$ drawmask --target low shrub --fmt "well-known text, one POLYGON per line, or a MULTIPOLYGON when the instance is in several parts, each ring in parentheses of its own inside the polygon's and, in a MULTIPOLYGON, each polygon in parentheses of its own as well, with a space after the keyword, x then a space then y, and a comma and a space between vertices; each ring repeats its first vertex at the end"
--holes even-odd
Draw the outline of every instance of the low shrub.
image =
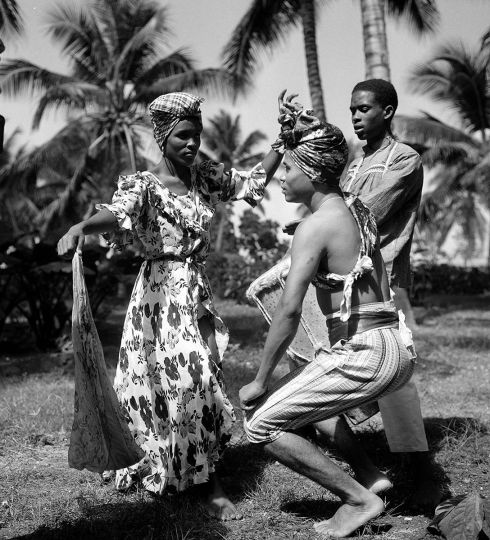
MULTIPOLYGON (((41 242, 30 245, 11 243, 0 248, 0 337, 5 341, 7 325, 17 328, 15 335, 8 335, 8 342, 25 341, 25 332, 21 331, 22 326, 27 324, 39 350, 44 351, 58 348, 57 340, 64 333, 71 316, 72 296, 72 274, 71 261, 59 259, 54 245, 41 242)), ((105 259, 106 249, 96 245, 87 245, 83 256, 87 286, 90 294, 92 310, 95 314, 104 298, 115 291, 117 284, 117 277, 110 272, 98 272, 99 262, 105 259)))
POLYGON ((490 271, 476 268, 461 267, 444 264, 419 263, 414 268, 412 292, 413 305, 422 304, 426 298, 430 295, 442 294, 447 295, 479 295, 484 293, 490 291, 490 271))

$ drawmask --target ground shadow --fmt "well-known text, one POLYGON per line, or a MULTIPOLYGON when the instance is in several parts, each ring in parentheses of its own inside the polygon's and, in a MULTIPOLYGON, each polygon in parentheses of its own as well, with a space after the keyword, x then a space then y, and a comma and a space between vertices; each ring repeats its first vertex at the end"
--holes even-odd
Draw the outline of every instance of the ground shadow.
MULTIPOLYGON (((96 540, 128 540, 136 538, 140 540, 183 540, 217 540, 225 537, 230 532, 226 523, 212 519, 205 514, 200 504, 199 488, 191 488, 180 494, 172 496, 152 496, 148 493, 141 502, 134 502, 121 499, 117 502, 106 504, 99 504, 88 499, 79 501, 79 507, 84 517, 75 516, 72 520, 64 514, 62 520, 57 519, 29 534, 15 538, 38 540, 85 540, 89 538, 96 540)), ((227 448, 224 456, 217 468, 217 472, 228 495, 235 504, 244 499, 260 480, 265 467, 270 461, 258 446, 239 442, 227 448)), ((137 493, 132 488, 131 493, 137 493)))
MULTIPOLYGON (((433 516, 433 509, 420 507, 412 498, 414 487, 413 476, 413 467, 406 455, 390 452, 383 430, 368 431, 358 433, 359 441, 377 466, 382 470, 387 471, 390 478, 394 485, 393 489, 388 492, 388 504, 387 511, 392 512, 403 511, 404 515, 419 515, 421 511, 428 516, 433 516)), ((477 437, 485 436, 488 432, 487 427, 475 418, 467 417, 460 417, 438 418, 431 417, 423 419, 429 445, 429 452, 432 459, 432 474, 442 494, 442 500, 451 496, 451 480, 437 461, 438 453, 447 450, 447 446, 452 444, 461 448, 461 452, 477 437)))
POLYGON ((39 540, 85 540, 89 538, 93 540, 131 540, 136 538, 140 540, 149 540, 157 538, 161 540, 215 540, 219 538, 224 538, 229 531, 225 523, 214 520, 208 517, 199 509, 197 500, 191 495, 171 497, 157 497, 152 501, 137 503, 115 503, 91 506, 84 512, 84 517, 71 521, 56 522, 51 526, 43 526, 32 533, 16 537, 20 539, 39 540))
POLYGON ((248 443, 244 437, 235 444, 229 446, 226 450, 223 458, 219 463, 217 467, 217 472, 221 480, 226 492, 234 503, 242 501, 255 487, 262 477, 265 467, 272 461, 266 454, 261 446, 248 443))

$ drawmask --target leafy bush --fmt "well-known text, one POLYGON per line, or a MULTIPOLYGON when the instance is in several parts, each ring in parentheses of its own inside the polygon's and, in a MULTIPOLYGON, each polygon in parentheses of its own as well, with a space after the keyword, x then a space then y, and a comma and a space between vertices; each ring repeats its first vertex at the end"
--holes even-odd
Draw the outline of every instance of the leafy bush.
POLYGON ((236 247, 239 252, 213 252, 209 255, 206 265, 208 277, 214 294, 222 298, 233 299, 240 303, 247 302, 245 293, 249 285, 260 275, 271 268, 275 263, 279 261, 288 249, 288 244, 280 241, 278 237, 278 224, 271 220, 261 220, 259 216, 251 210, 246 210, 243 214, 239 228, 240 233, 236 238, 236 247))
POLYGON ((412 291, 413 302, 415 305, 423 303, 423 301, 427 296, 436 294, 453 295, 477 295, 490 291, 490 271, 476 268, 457 267, 445 264, 439 264, 421 263, 414 267, 414 277, 412 291))
MULTIPOLYGON (((71 316, 72 292, 72 276, 71 261, 61 260, 57 255, 55 246, 41 242, 36 244, 28 245, 16 243, 7 243, 0 247, 0 336, 4 337, 7 324, 22 326, 22 324, 27 323, 35 340, 36 346, 43 351, 57 348, 57 339, 62 335, 71 316)), ((91 292, 91 303, 94 314, 105 297, 114 290, 117 280, 110 272, 98 272, 99 261, 105 258, 106 249, 96 246, 88 246, 84 253, 84 262, 87 285, 91 292)))

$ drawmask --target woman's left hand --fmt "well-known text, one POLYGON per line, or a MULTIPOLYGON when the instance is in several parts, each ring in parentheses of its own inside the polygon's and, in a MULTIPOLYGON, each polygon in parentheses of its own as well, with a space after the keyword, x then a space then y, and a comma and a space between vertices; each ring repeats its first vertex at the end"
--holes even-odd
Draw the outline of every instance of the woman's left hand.
POLYGON ((263 395, 267 391, 267 387, 262 385, 255 381, 252 382, 242 387, 239 392, 240 405, 241 409, 247 411, 251 410, 255 408, 254 402, 263 395))

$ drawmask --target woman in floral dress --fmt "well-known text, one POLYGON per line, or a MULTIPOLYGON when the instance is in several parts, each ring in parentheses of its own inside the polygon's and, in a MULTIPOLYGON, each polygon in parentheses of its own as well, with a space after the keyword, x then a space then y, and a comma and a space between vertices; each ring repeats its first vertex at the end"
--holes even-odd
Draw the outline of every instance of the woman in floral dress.
POLYGON ((135 440, 145 452, 145 458, 135 465, 116 472, 116 488, 126 489, 137 480, 148 490, 157 494, 179 492, 193 485, 207 483, 206 506, 209 514, 220 519, 235 519, 240 517, 233 505, 225 495, 215 474, 215 464, 229 439, 235 415, 224 390, 221 362, 228 340, 228 331, 215 309, 204 265, 209 249, 209 228, 217 202, 243 199, 253 206, 263 197, 265 187, 280 163, 283 154, 273 150, 249 172, 223 171, 223 165, 213 162, 194 163, 199 147, 202 128, 200 109, 201 98, 179 92, 159 96, 149 107, 155 137, 164 157, 153 172, 147 171, 120 177, 111 204, 98 204, 98 214, 71 227, 58 243, 58 254, 81 248, 86 234, 102 233, 114 248, 120 249, 136 240, 141 244, 145 258, 133 289, 125 320, 114 386, 135 440))

